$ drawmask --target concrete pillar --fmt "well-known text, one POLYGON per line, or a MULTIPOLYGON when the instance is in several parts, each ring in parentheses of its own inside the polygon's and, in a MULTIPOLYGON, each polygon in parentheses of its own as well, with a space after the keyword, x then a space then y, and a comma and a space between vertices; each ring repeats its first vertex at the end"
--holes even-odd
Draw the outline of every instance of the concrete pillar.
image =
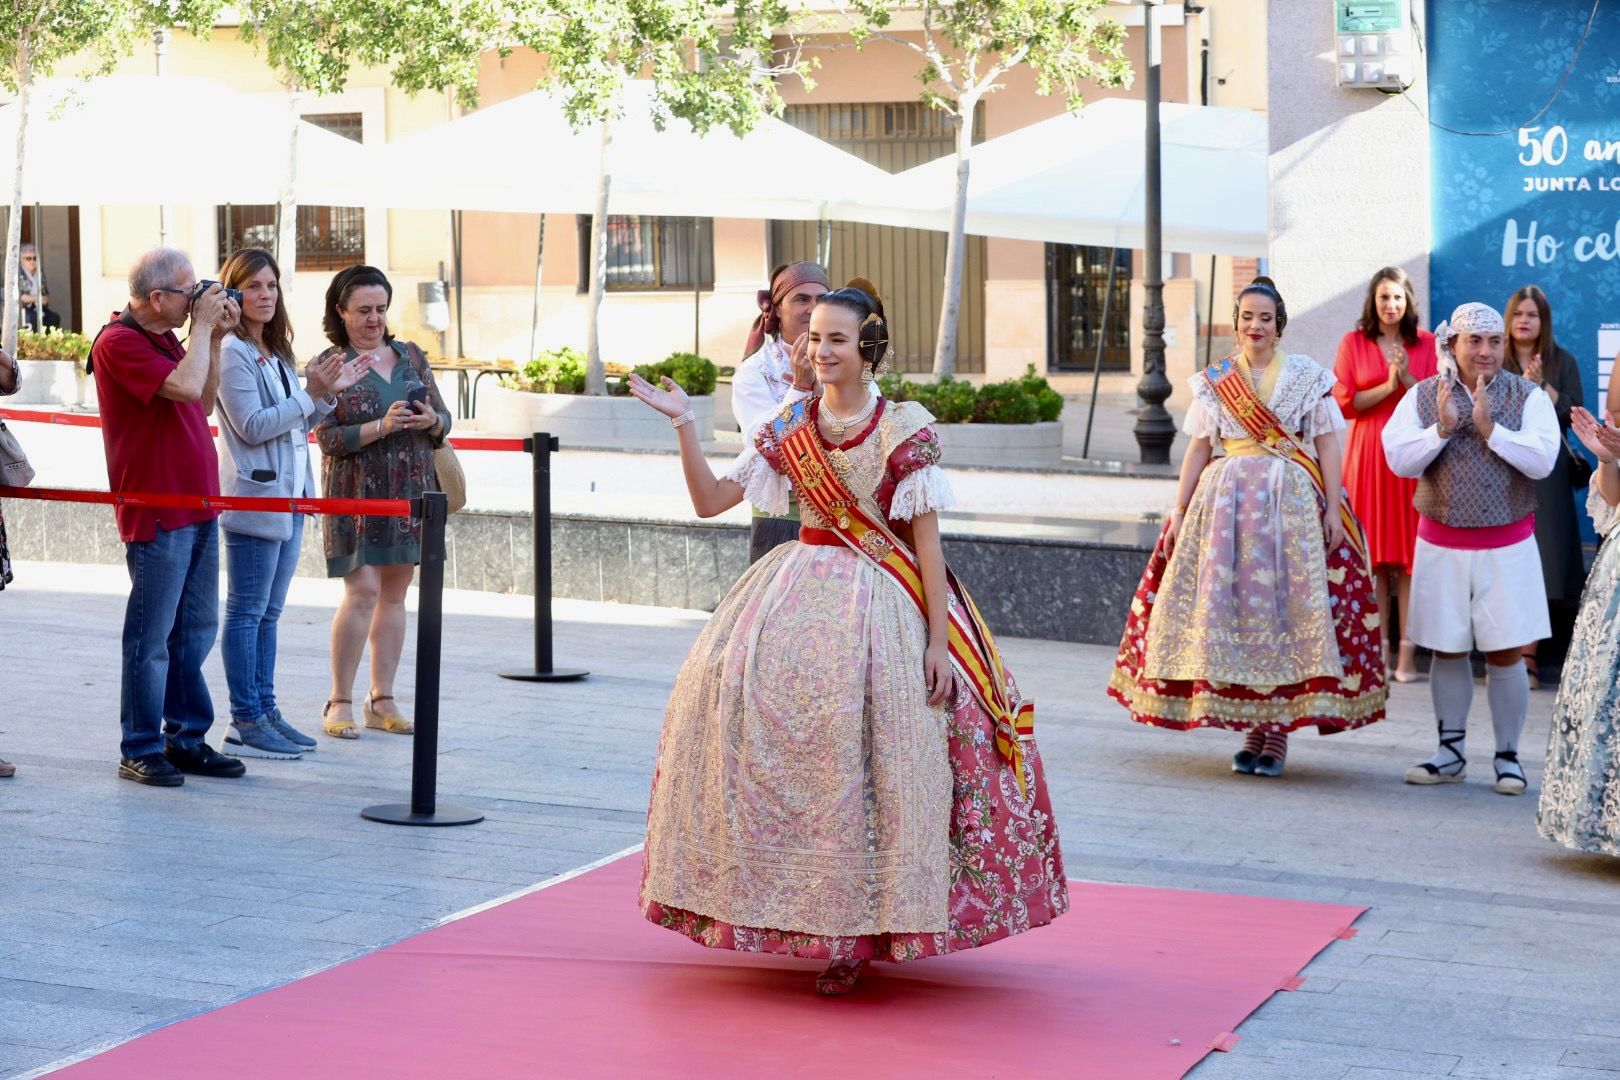
POLYGON ((1422 73, 1403 97, 1366 89, 1341 89, 1335 86, 1333 5, 1325 3, 1270 3, 1267 16, 1269 118, 1270 254, 1268 269, 1287 302, 1290 320, 1283 342, 1287 352, 1306 354, 1331 367, 1339 338, 1355 325, 1371 275, 1385 265, 1401 265, 1413 278, 1425 328, 1438 321, 1429 304, 1429 253, 1431 245, 1431 198, 1426 79, 1422 73))

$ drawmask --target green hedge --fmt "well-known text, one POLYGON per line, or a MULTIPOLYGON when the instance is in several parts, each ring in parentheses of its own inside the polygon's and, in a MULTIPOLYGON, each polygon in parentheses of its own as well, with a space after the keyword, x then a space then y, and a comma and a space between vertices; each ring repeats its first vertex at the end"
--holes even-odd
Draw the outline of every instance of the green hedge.
MULTIPOLYGON (((632 370, 658 387, 662 377, 669 377, 691 396, 713 395, 716 386, 719 370, 713 362, 701 356, 688 352, 675 352, 658 363, 638 366, 632 370)), ((628 395, 627 380, 622 379, 610 386, 610 393, 618 395, 628 395)))
MULTIPOLYGON (((543 352, 513 375, 502 379, 502 385, 518 390, 539 393, 582 394, 585 389, 587 359, 581 351, 566 346, 543 352)), ((690 353, 677 352, 655 364, 637 366, 634 371, 656 385, 661 377, 669 376, 691 396, 713 395, 719 371, 710 360, 690 353)), ((625 378, 617 378, 608 382, 608 394, 619 396, 629 395, 625 378)))
POLYGON ((1022 378, 979 386, 947 376, 934 383, 917 383, 896 375, 882 377, 879 384, 884 395, 894 401, 917 401, 931 412, 939 423, 972 423, 1027 424, 1057 420, 1062 411, 1065 401, 1030 364, 1022 378))

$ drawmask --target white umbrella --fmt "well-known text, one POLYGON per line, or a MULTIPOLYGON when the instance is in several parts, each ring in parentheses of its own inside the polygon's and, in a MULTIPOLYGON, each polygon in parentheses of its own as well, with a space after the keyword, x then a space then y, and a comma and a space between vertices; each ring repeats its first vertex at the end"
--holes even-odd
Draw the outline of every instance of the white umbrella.
MULTIPOLYGON (((1106 99, 980 144, 973 149, 965 232, 969 234, 1135 250, 1144 247, 1144 102, 1122 99, 1106 99)), ((1267 124, 1262 114, 1242 109, 1166 104, 1161 106, 1163 248, 1168 251, 1265 256, 1267 234, 1267 124)), ((833 202, 829 213, 836 219, 943 231, 949 229, 955 182, 955 158, 949 156, 896 175, 870 199, 833 202)))
MULTIPOLYGON (((717 128, 700 137, 686 122, 671 117, 661 132, 654 125, 651 83, 633 82, 626 87, 624 115, 613 122, 608 162, 612 212, 622 214, 806 220, 820 218, 829 199, 862 197, 890 178, 884 171, 772 117, 766 117, 745 137, 717 128)), ((516 212, 588 214, 594 212, 601 143, 600 125, 593 123, 575 132, 565 118, 560 100, 548 91, 533 91, 393 143, 382 150, 382 199, 391 206, 516 212)))
MULTIPOLYGON (((239 93, 206 79, 187 76, 127 76, 90 80, 43 80, 32 89, 22 185, 23 202, 49 204, 261 204, 278 202, 284 185, 289 115, 285 102, 239 93), (160 129, 136 121, 167 118, 160 129), (207 140, 210 151, 197 153, 198 140, 207 140)), ((367 153, 358 143, 299 120, 296 191, 301 202, 336 205, 360 205, 374 200, 376 185, 366 176, 367 153)), ((15 174, 18 105, 0 106, 0 201, 10 202, 15 174)))

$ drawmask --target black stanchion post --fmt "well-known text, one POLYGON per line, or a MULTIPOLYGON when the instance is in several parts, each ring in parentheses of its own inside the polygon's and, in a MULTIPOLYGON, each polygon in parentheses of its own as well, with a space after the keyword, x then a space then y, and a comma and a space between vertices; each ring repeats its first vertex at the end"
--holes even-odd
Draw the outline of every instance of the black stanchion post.
POLYGON ((447 826, 473 824, 483 820, 485 815, 469 808, 436 805, 436 793, 444 573, 448 500, 443 492, 426 492, 422 499, 422 529, 415 695, 416 715, 413 748, 411 799, 409 803, 379 804, 362 809, 361 817, 383 823, 424 826, 447 826))
POLYGON ((532 671, 501 672, 500 677, 513 680, 539 682, 570 681, 584 678, 589 672, 581 669, 557 669, 553 667, 552 616, 552 574, 549 454, 559 449, 559 439, 546 433, 537 432, 524 441, 524 448, 532 454, 532 523, 534 570, 534 651, 535 665, 532 671))

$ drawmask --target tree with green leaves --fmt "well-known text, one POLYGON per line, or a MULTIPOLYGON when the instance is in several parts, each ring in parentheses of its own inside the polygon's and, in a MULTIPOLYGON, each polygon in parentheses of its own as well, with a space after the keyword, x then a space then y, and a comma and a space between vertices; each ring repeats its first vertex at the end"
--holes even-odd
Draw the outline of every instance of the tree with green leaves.
POLYGON ((592 221, 592 268, 587 307, 587 394, 605 393, 605 377, 599 341, 599 317, 606 281, 606 228, 612 182, 606 166, 616 117, 623 114, 623 88, 630 79, 650 77, 654 85, 655 123, 674 117, 688 122, 699 134, 719 126, 745 135, 767 114, 780 114, 784 106, 779 79, 796 76, 809 86, 809 67, 790 31, 789 10, 784 0, 541 0, 545 10, 527 23, 522 41, 547 57, 548 67, 540 85, 558 88, 568 118, 578 127, 594 122, 601 124, 601 152, 595 210, 592 221))
POLYGON ((451 90, 464 105, 477 104, 479 59, 488 50, 509 54, 509 42, 528 33, 527 20, 539 11, 535 3, 489 0, 244 0, 231 5, 240 16, 240 36, 260 49, 288 95, 287 168, 278 211, 278 258, 289 274, 296 268, 297 223, 296 168, 298 122, 302 95, 340 93, 355 66, 389 67, 391 82, 409 92, 451 90))
POLYGON ((837 0, 837 10, 846 18, 857 47, 876 38, 911 49, 921 59, 922 102, 956 118, 956 172, 955 199, 948 238, 941 317, 935 349, 935 375, 954 374, 964 256, 964 231, 976 108, 983 98, 1001 88, 1001 80, 1018 66, 1031 68, 1040 95, 1062 92, 1071 111, 1082 107, 1082 85, 1090 80, 1108 88, 1129 84, 1132 72, 1124 53, 1126 34, 1119 22, 1098 15, 1107 0, 837 0), (918 32, 901 34, 891 29, 892 15, 902 11, 921 18, 918 32))
POLYGON ((86 76, 105 75, 154 28, 188 20, 193 13, 190 3, 172 5, 161 0, 15 0, 0 7, 0 83, 16 96, 12 106, 17 112, 15 171, 5 247, 4 296, 6 301, 0 340, 7 352, 15 352, 20 314, 17 297, 22 208, 22 184, 27 145, 28 120, 36 80, 51 76, 64 61, 72 60, 77 69, 89 58, 86 76))

